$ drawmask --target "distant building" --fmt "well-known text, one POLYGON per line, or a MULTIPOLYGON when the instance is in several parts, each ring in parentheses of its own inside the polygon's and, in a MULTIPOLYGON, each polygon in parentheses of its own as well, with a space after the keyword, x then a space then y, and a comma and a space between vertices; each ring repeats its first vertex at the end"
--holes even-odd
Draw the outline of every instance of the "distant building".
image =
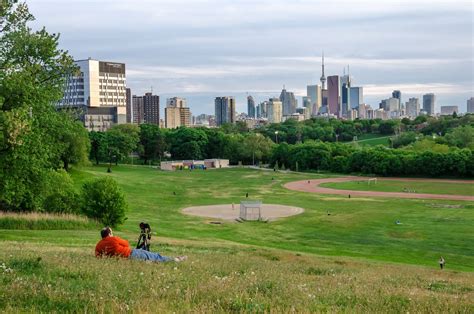
MULTIPOLYGON (((321 89, 319 85, 308 85, 307 88, 307 98, 310 99, 311 104, 310 108, 311 112, 311 115, 314 116, 318 115, 320 109, 322 105, 322 94, 321 89)), ((303 106, 307 107, 304 103, 303 106)))
POLYGON ((165 110, 165 128, 177 128, 183 126, 189 127, 192 123, 191 118, 191 113, 189 109, 186 104, 186 99, 178 97, 175 97, 167 99, 167 104, 165 110))
POLYGON ((467 100, 467 113, 474 113, 474 97, 471 97, 471 98, 467 100))
POLYGON ((269 102, 265 101, 261 103, 257 106, 257 118, 266 118, 267 116, 267 109, 268 103, 269 102))
POLYGON ((132 98, 130 110, 130 123, 135 124, 140 124, 145 123, 144 114, 144 108, 143 97, 134 95, 133 94, 132 98))
POLYGON ((125 64, 88 59, 73 62, 79 67, 79 74, 76 76, 69 76, 66 81, 63 98, 58 103, 58 107, 71 107, 81 109, 83 113, 83 118, 86 128, 91 131, 100 131, 108 129, 114 124, 126 123, 127 119, 126 88, 125 64), (97 110, 91 108, 117 108, 109 110, 97 110), (107 119, 103 119, 105 111, 107 111, 107 119))
POLYGON ((247 109, 248 107, 247 113, 249 118, 255 118, 256 110, 254 98, 250 95, 247 98, 247 109))
POLYGON ((386 99, 382 100, 379 106, 380 108, 385 110, 386 111, 394 112, 398 112, 400 107, 399 100, 398 98, 394 98, 393 97, 386 99))
POLYGON ((417 98, 409 98, 409 100, 405 105, 406 115, 411 118, 415 118, 419 115, 420 109, 419 99, 417 98))
POLYGON ((284 87, 279 98, 282 103, 283 109, 283 115, 285 116, 290 115, 296 112, 297 105, 297 101, 295 97, 293 92, 288 92, 284 87))
POLYGON ((232 96, 229 97, 228 96, 224 97, 215 97, 215 109, 216 125, 219 126, 226 123, 235 123, 236 119, 235 114, 235 98, 232 96))
POLYGON ((433 116, 435 113, 435 95, 432 93, 427 94, 423 95, 423 111, 425 111, 427 115, 433 116))
POLYGON ((271 98, 268 103, 267 106, 267 117, 269 122, 272 123, 280 123, 282 120, 283 115, 282 110, 282 102, 277 98, 271 98))
POLYGON ((400 90, 395 90, 392 92, 392 96, 393 98, 397 98, 399 100, 400 106, 402 103, 402 95, 400 90))
POLYGON ((353 109, 357 109, 363 102, 363 87, 350 87, 350 108, 353 109))
POLYGON ((350 85, 347 83, 343 83, 341 87, 341 116, 347 117, 350 109, 351 109, 350 96, 350 85))
POLYGON ((311 118, 311 112, 310 108, 304 107, 299 107, 297 108, 296 109, 296 114, 299 114, 303 116, 303 120, 306 120, 311 118))
POLYGON ((328 112, 329 114, 333 114, 339 117, 340 117, 341 113, 341 88, 340 79, 338 75, 334 75, 332 76, 328 76, 327 80, 328 90, 328 112))
POLYGON ((144 119, 145 123, 159 125, 160 117, 160 113, 159 96, 157 95, 152 95, 152 93, 146 93, 143 97, 143 105, 144 119))
POLYGON ((128 123, 132 123, 131 117, 132 103, 132 97, 131 90, 130 88, 126 88, 126 122, 128 123))
POLYGON ((377 119, 387 120, 389 119, 389 115, 388 112, 380 108, 376 110, 373 110, 374 117, 372 118, 377 119))
POLYGON ((369 119, 368 110, 372 110, 371 106, 367 104, 363 103, 361 103, 358 108, 358 117, 361 119, 369 119))
POLYGON ((458 106, 441 106, 441 115, 451 115, 455 112, 458 113, 458 106))

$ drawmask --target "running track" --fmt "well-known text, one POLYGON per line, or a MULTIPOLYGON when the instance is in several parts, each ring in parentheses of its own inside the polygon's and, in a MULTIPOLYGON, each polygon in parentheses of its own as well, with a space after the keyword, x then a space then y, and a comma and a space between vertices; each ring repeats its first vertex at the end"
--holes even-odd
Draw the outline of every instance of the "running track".
MULTIPOLYGON (((343 190, 321 187, 320 184, 325 183, 355 181, 367 180, 370 179, 366 177, 349 176, 345 177, 340 177, 319 179, 307 180, 297 181, 286 183, 284 187, 291 190, 324 194, 346 195, 366 197, 391 197, 400 198, 423 199, 436 199, 453 200, 474 201, 474 196, 453 195, 441 194, 408 193, 402 192, 389 192, 367 191, 343 190)), ((473 184, 473 192, 474 190, 474 181, 464 180, 453 180, 406 178, 380 178, 380 180, 407 181, 422 181, 435 182, 458 183, 473 184)))

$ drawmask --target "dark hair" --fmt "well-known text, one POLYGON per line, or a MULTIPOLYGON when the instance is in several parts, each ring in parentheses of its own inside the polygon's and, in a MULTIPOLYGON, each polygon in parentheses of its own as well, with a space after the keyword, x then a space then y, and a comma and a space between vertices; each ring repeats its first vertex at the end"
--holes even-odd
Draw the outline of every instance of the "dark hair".
POLYGON ((104 227, 101 231, 100 233, 102 238, 104 238, 108 236, 109 234, 110 236, 111 231, 110 227, 104 227))

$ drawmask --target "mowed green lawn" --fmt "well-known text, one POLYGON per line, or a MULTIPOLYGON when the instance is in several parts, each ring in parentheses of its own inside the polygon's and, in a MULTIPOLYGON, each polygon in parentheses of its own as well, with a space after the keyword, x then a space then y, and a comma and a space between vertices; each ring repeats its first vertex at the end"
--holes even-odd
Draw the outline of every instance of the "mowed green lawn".
POLYGON ((470 196, 474 195, 474 180, 471 184, 461 183, 424 182, 418 181, 397 181, 378 179, 376 183, 372 182, 368 184, 367 180, 330 183, 324 183, 319 186, 344 190, 372 191, 389 192, 404 192, 406 189, 416 193, 438 194, 459 195, 465 195, 470 196))
MULTIPOLYGON (((264 247, 324 255, 357 257, 365 259, 424 265, 438 268, 437 261, 440 255, 445 258, 450 269, 472 271, 474 263, 474 203, 459 201, 395 199, 391 198, 348 198, 330 195, 321 195, 287 190, 281 185, 290 181, 323 177, 317 174, 287 173, 237 168, 216 170, 164 172, 147 167, 121 165, 113 168, 112 174, 106 174, 106 167, 92 167, 74 172, 73 176, 78 187, 86 180, 101 176, 112 176, 124 190, 129 205, 128 220, 118 231, 120 235, 134 243, 138 234, 138 222, 143 221, 149 222, 157 235, 153 240, 158 243, 161 237, 206 241, 221 240, 264 247), (180 209, 195 205, 237 203, 244 198, 247 192, 250 199, 259 199, 263 202, 298 206, 306 209, 303 214, 268 223, 225 223, 220 225, 210 224, 208 219, 183 215, 180 209), (398 219, 402 224, 394 224, 398 219)), ((0 230, 0 239, 59 244, 66 246, 90 246, 92 251, 98 237, 98 231, 76 231, 0 230)))
POLYGON ((390 143, 389 139, 391 136, 376 134, 370 133, 372 134, 366 134, 359 136, 357 141, 354 143, 356 143, 363 146, 372 146, 381 145, 388 146, 390 143))

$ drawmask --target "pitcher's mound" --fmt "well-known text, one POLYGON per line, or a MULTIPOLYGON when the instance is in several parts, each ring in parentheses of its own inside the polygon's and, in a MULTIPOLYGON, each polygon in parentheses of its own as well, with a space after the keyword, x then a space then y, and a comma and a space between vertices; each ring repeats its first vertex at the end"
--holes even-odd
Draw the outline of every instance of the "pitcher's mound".
MULTIPOLYGON (((184 214, 202 217, 215 218, 227 220, 234 220, 239 218, 240 210, 240 203, 234 204, 234 209, 232 209, 232 204, 211 205, 205 206, 196 206, 184 208, 182 211, 184 214)), ((274 204, 262 204, 261 211, 261 215, 264 219, 269 220, 275 220, 279 218, 291 216, 300 214, 304 212, 304 209, 299 207, 282 205, 274 204)))

